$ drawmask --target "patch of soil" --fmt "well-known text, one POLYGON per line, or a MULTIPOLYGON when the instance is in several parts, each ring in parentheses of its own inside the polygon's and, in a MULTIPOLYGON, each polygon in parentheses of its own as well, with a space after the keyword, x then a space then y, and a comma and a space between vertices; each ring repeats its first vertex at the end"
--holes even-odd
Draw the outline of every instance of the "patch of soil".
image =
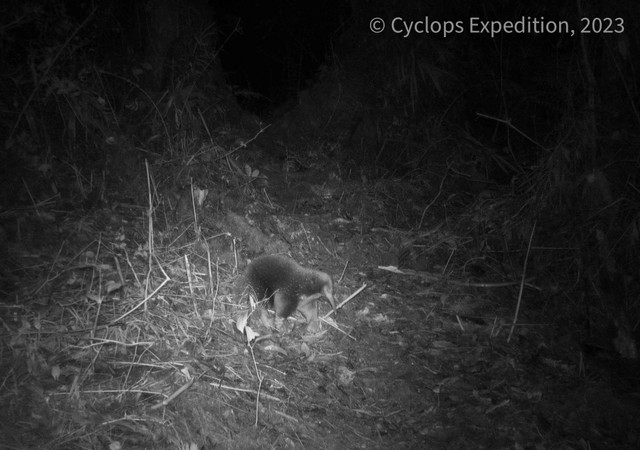
MULTIPOLYGON (((603 448, 630 449, 640 447, 640 425, 637 365, 587 356, 570 336, 570 327, 562 326, 540 307, 544 293, 528 284, 522 295, 522 312, 510 334, 520 283, 503 283, 440 275, 449 255, 442 247, 460 239, 448 224, 421 235, 431 243, 431 273, 382 267, 397 264, 401 253, 395 231, 374 226, 384 213, 375 214, 380 186, 326 180, 316 171, 300 176, 275 172, 269 174, 271 200, 255 205, 261 219, 251 222, 237 215, 225 222, 203 208, 203 228, 189 234, 170 227, 155 233, 153 248, 145 235, 150 226, 138 212, 104 208, 75 218, 68 213, 57 213, 55 224, 39 221, 33 229, 50 228, 46 241, 19 239, 11 227, 3 225, 3 291, 12 293, 0 305, 2 324, 0 440, 6 448, 155 448, 224 449, 303 448, 334 449, 381 448, 480 449, 603 448), (251 318, 249 322, 265 339, 249 343, 236 324, 251 311, 246 300, 233 296, 231 286, 244 265, 236 263, 229 237, 206 224, 235 223, 228 233, 263 230, 249 241, 288 252, 300 262, 334 274, 338 303, 365 283, 367 287, 343 306, 317 336, 308 333, 302 317, 291 317, 278 333, 251 318), (358 204, 361 218, 353 219, 358 204)), ((326 302, 318 302, 322 312, 330 311, 326 302)), ((33 214, 21 220, 36 220, 33 214)))

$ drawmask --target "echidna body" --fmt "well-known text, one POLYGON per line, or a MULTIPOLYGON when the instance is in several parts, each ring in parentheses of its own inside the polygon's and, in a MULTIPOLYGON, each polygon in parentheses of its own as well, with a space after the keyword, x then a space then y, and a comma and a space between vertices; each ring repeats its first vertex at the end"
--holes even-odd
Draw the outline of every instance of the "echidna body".
POLYGON ((253 260, 246 269, 243 279, 244 288, 249 286, 259 301, 267 298, 273 304, 277 316, 284 318, 288 317, 297 310, 302 313, 312 329, 319 329, 316 299, 323 296, 329 300, 335 313, 335 304, 333 296, 333 283, 331 278, 327 273, 317 270, 304 268, 288 257, 280 255, 266 255, 253 260))

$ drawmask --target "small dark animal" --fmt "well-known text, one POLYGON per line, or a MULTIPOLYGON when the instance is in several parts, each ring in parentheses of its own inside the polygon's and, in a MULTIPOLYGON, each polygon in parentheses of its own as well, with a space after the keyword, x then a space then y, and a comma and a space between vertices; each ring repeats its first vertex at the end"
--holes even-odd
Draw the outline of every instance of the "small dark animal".
POLYGON ((309 325, 310 331, 318 331, 320 327, 318 317, 316 299, 322 296, 326 297, 332 305, 335 314, 336 309, 333 294, 333 283, 331 278, 327 273, 312 269, 304 268, 291 259, 281 255, 266 255, 258 258, 251 262, 247 268, 241 282, 242 287, 251 289, 259 301, 265 299, 269 299, 269 303, 273 304, 277 316, 285 318, 297 310, 303 314, 309 325))

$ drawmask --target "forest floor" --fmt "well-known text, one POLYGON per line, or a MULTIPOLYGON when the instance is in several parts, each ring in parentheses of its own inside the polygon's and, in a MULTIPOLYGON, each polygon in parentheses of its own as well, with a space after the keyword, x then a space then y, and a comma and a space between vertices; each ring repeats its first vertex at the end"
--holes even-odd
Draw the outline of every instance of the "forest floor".
MULTIPOLYGON (((471 269, 471 259, 450 250, 470 242, 451 218, 432 218, 430 225, 412 232, 385 227, 383 218, 399 204, 416 202, 402 182, 335 181, 329 191, 321 170, 296 175, 276 168, 265 173, 270 185, 254 192, 256 201, 243 207, 259 211, 254 222, 217 208, 199 210, 201 228, 189 230, 190 213, 179 223, 146 214, 144 205, 111 204, 83 211, 59 211, 45 204, 4 216, 2 226, 4 293, 10 293, 0 306, 2 324, 0 370, 0 448, 107 448, 254 449, 275 448, 351 449, 363 448, 498 449, 640 449, 640 395, 636 368, 609 356, 585 354, 576 339, 570 317, 558 318, 558 303, 571 300, 550 296, 538 279, 520 286, 520 279, 499 279, 471 269), (287 252, 302 264, 332 273, 338 303, 365 286, 313 335, 307 332, 303 317, 291 317, 286 328, 268 338, 249 343, 236 324, 249 309, 246 301, 234 297, 232 286, 245 264, 238 255, 234 233, 243 234, 246 248, 257 240, 265 252, 287 252)), ((259 323, 249 321, 262 335, 270 333, 259 323)), ((319 301, 320 311, 329 312, 328 302, 319 301)))

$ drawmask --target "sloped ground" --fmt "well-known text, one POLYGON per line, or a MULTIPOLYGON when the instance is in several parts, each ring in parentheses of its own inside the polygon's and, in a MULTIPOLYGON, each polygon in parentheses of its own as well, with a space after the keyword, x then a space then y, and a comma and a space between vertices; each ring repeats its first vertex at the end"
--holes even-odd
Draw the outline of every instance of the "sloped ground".
POLYGON ((400 182, 357 183, 335 176, 328 165, 298 173, 274 164, 261 179, 251 174, 245 186, 247 217, 231 216, 211 204, 199 210, 200 230, 193 231, 190 211, 163 213, 160 205, 148 221, 144 207, 120 204, 79 213, 60 212, 46 205, 2 214, 3 291, 11 293, 0 308, 3 329, 0 366, 1 444, 2 448, 232 448, 433 448, 451 449, 546 448, 640 448, 638 369, 612 360, 585 357, 571 335, 575 327, 538 279, 526 284, 514 334, 508 339, 519 293, 519 279, 506 280, 471 271, 472 259, 463 251, 469 240, 456 222, 436 220, 421 233, 402 232, 384 226, 398 209, 410 210, 415 189, 400 182), (288 252, 302 263, 333 273, 340 301, 366 283, 366 288, 340 309, 334 328, 325 323, 322 335, 305 335, 303 320, 297 317, 293 329, 249 346, 234 324, 249 305, 232 295, 231 285, 244 265, 239 248, 251 249, 258 241, 266 252, 288 252), (388 268, 403 265, 402 273, 388 268))

